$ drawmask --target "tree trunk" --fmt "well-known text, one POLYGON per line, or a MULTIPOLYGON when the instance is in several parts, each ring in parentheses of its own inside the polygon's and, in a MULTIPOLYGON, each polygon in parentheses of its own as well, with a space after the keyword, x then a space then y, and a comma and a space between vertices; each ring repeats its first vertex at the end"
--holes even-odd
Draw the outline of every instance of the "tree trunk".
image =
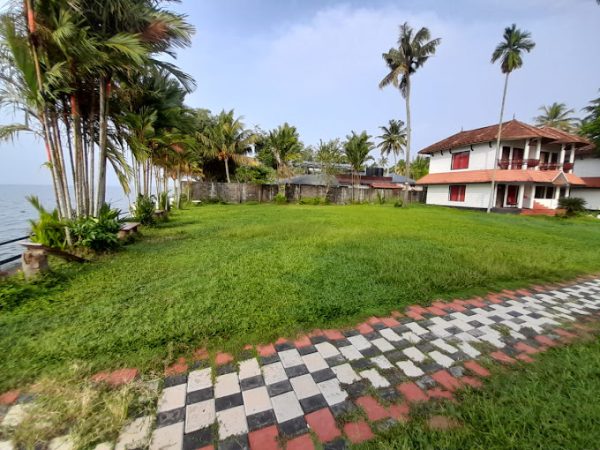
POLYGON ((98 170, 98 183, 97 188, 96 213, 97 213, 105 202, 106 182, 107 150, 107 127, 108 105, 106 93, 108 80, 101 77, 99 89, 99 147, 98 170))
POLYGON ((499 151, 500 147, 502 126, 503 116, 507 91, 508 79, 510 72, 507 72, 505 78, 501 107, 497 138, 496 142, 496 146, 493 164, 491 187, 488 206, 487 213, 490 213, 494 205, 494 198, 496 183, 495 184, 497 166, 499 155, 499 151))
POLYGON ((78 216, 82 215, 83 209, 83 183, 82 183, 84 174, 83 169, 83 148, 81 128, 81 119, 79 109, 79 102, 76 93, 71 94, 71 110, 73 121, 73 131, 75 148, 76 176, 75 184, 76 200, 77 214, 78 216))
POLYGON ((406 89, 405 96, 406 112, 407 122, 406 131, 407 135, 405 155, 405 188, 403 194, 404 200, 403 198, 404 204, 408 204, 409 187, 408 178, 410 178, 410 161, 411 139, 411 120, 410 99, 411 87, 409 74, 406 74, 406 89))
POLYGON ((230 183, 229 164, 228 166, 228 158, 227 155, 224 159, 227 183, 230 183))

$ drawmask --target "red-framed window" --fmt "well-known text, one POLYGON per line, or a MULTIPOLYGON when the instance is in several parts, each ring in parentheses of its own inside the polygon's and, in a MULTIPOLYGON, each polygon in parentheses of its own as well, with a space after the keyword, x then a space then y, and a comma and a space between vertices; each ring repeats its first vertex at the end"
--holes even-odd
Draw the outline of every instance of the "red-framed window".
POLYGON ((465 200, 466 185, 450 185, 449 188, 449 200, 451 201, 460 202, 464 202, 465 200))
POLYGON ((470 152, 466 151, 452 154, 451 170, 466 169, 469 167, 469 162, 470 152))

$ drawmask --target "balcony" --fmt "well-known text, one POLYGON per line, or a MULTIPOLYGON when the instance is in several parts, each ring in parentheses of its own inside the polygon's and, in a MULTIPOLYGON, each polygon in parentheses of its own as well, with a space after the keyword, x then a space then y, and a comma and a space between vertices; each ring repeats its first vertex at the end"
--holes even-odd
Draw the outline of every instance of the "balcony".
MULTIPOLYGON (((511 159, 498 159, 498 167, 503 170, 510 170, 510 169, 514 170, 521 169, 525 162, 529 168, 530 167, 529 163, 531 161, 538 161, 536 160, 511 159)), ((531 167, 535 167, 536 164, 531 167)))
POLYGON ((558 170, 561 168, 561 164, 557 163, 542 163, 539 165, 539 169, 543 171, 545 171, 552 170, 550 171, 558 170))

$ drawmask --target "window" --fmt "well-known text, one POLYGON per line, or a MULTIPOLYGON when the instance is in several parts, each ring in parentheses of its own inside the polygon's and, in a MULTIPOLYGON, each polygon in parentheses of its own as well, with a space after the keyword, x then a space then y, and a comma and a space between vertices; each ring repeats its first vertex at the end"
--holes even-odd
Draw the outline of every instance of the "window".
POLYGON ((466 185, 453 185, 449 186, 449 201, 463 202, 465 201, 465 197, 466 185))
POLYGON ((463 169, 467 169, 469 166, 469 162, 470 152, 466 151, 452 154, 451 170, 463 169))
POLYGON ((555 188, 553 187, 547 187, 546 190, 546 194, 545 198, 548 199, 553 199, 554 197, 555 188))
POLYGON ((538 199, 543 199, 545 196, 545 187, 543 186, 536 186, 535 189, 535 198, 538 199))

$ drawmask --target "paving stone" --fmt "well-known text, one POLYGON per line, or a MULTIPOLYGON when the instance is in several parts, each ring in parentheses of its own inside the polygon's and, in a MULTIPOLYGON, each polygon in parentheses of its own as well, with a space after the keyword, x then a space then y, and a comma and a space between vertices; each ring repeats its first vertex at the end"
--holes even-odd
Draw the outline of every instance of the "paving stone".
POLYGON ((328 405, 332 406, 345 400, 349 396, 341 387, 338 378, 334 378, 329 380, 318 383, 317 384, 328 405))
POLYGON ((149 448, 151 450, 180 450, 183 446, 184 422, 180 422, 164 427, 155 429, 152 436, 149 448))
POLYGON ((258 362, 256 358, 252 358, 239 362, 239 379, 242 380, 259 376, 261 376, 261 371, 258 362))
POLYGON ((276 362, 271 364, 265 365, 262 368, 263 375, 266 385, 268 385, 287 380, 287 376, 284 368, 281 362, 276 362))
POLYGON ((223 440, 231 436, 240 435, 244 434, 248 432, 246 417, 243 405, 221 411, 217 411, 216 415, 219 426, 219 437, 223 440))
POLYGON ((450 354, 455 353, 459 350, 441 339, 437 339, 431 342, 431 344, 432 344, 440 349, 445 352, 450 354))
POLYGON ((75 442, 72 436, 67 435, 58 437, 51 440, 48 446, 48 450, 73 450, 75 447, 75 442))
POLYGON ((368 424, 364 421, 360 421, 358 422, 354 422, 348 423, 344 425, 344 432, 348 437, 350 441, 354 444, 358 444, 374 438, 374 436, 368 424))
POLYGON ((279 424, 298 417, 302 416, 303 412, 300 404, 294 392, 292 391, 271 398, 272 403, 276 418, 279 424))
POLYGON ((376 369, 370 369, 360 372, 359 375, 363 378, 368 379, 375 388, 384 388, 390 386, 390 383, 382 376, 380 374, 376 369))
POLYGON ((278 430, 276 426, 270 426, 259 430, 253 431, 248 434, 249 443, 252 450, 276 450, 281 449, 277 441, 279 434, 278 430))
POLYGON ((264 379, 263 379, 262 375, 252 377, 243 379, 240 380, 240 386, 242 391, 253 389, 265 385, 264 379))
POLYGON ((428 397, 415 383, 411 382, 406 382, 397 386, 397 390, 404 396, 407 401, 411 403, 427 401, 428 397))
POLYGON ((303 364, 299 365, 297 365, 289 368, 285 368, 285 371, 288 378, 292 378, 307 374, 309 373, 307 367, 303 364))
POLYGON ((314 450, 314 445, 309 434, 303 434, 303 435, 290 439, 287 443, 286 450, 314 450))
POLYGON ((363 379, 359 381, 349 385, 344 386, 344 388, 351 398, 356 398, 365 394, 371 387, 370 381, 363 379))
POLYGON ((402 339, 400 335, 398 335, 395 331, 390 328, 386 328, 379 331, 380 335, 387 340, 393 342, 397 342, 401 340, 402 339))
POLYGON ((428 375, 423 376, 414 382, 418 385, 417 386, 423 390, 427 390, 432 388, 436 386, 436 384, 435 380, 428 375))
POLYGON ((324 359, 336 356, 340 354, 339 350, 333 345, 331 343, 327 342, 323 342, 323 343, 316 344, 315 347, 324 359))
POLYGON ((153 422, 153 418, 150 416, 145 416, 134 420, 123 428, 119 436, 115 446, 115 450, 129 450, 144 447, 148 444, 150 437, 150 433, 153 422))
POLYGON ((444 367, 450 367, 454 364, 454 360, 443 354, 438 351, 433 351, 435 352, 430 352, 428 355, 438 364, 439 364, 444 367))
POLYGON ((459 366, 456 366, 449 368, 448 371, 451 375, 457 378, 463 377, 465 372, 465 370, 463 367, 459 366))
POLYGON ((11 428, 16 427, 25 419, 27 415, 28 405, 16 404, 10 408, 4 417, 2 421, 2 426, 7 428, 11 428))
POLYGON ((297 349, 293 348, 291 349, 279 352, 280 360, 284 368, 288 368, 304 364, 300 354, 297 349))
POLYGON ((216 413, 215 400, 211 399, 201 402, 186 406, 185 425, 185 433, 190 433, 210 426, 216 421, 216 413))
POLYGON ((369 359, 373 362, 373 363, 381 369, 389 369, 394 367, 392 363, 384 356, 380 355, 369 359))
POLYGON ((286 380, 270 385, 267 385, 267 389, 271 397, 277 396, 287 392, 292 391, 292 387, 290 382, 287 378, 286 380))
POLYGON ((237 435, 229 437, 225 440, 219 442, 218 446, 218 450, 250 450, 248 440, 247 434, 240 434, 242 435, 237 435))
POLYGON ((335 374, 332 369, 328 368, 326 369, 320 370, 311 374, 313 378, 317 383, 328 380, 334 378, 335 378, 335 374))
POLYGON ((1 441, 0 442, 0 450, 14 450, 14 446, 11 441, 5 440, 1 441))
POLYGON ((326 358, 326 362, 330 368, 344 363, 347 361, 342 354, 338 354, 338 355, 332 357, 326 358))
POLYGON ((371 396, 364 396, 356 399, 355 403, 363 409, 367 415, 369 421, 377 421, 389 417, 389 412, 382 406, 378 403, 376 399, 371 396))
POLYGON ((190 392, 186 396, 186 404, 198 403, 199 402, 214 398, 214 389, 212 388, 208 388, 190 392))
POLYGON ((215 399, 215 407, 218 412, 224 410, 243 405, 243 397, 241 393, 236 393, 224 397, 220 397, 215 399))
POLYGON ((241 391, 239 383, 239 379, 237 373, 226 373, 228 374, 221 375, 216 378, 214 390, 215 398, 223 397, 238 393, 241 391))
POLYGON ((165 388, 161 394, 158 404, 157 412, 163 412, 175 409, 181 408, 185 406, 186 398, 186 384, 181 384, 171 387, 165 388))
POLYGON ((332 366, 332 370, 335 374, 339 381, 343 384, 351 384, 361 379, 359 375, 355 372, 351 365, 346 363, 333 367, 332 366))
POLYGON ((242 393, 245 412, 248 416, 265 411, 272 409, 272 407, 269 394, 265 386, 245 391, 242 393))
POLYGON ((422 376, 424 373, 422 370, 411 361, 401 361, 397 363, 397 365, 407 376, 413 378, 422 376))
POLYGON ((300 355, 306 355, 308 354, 317 352, 316 347, 315 349, 314 345, 309 345, 311 346, 306 346, 298 348, 298 353, 299 351, 300 355))
POLYGON ((279 429, 284 437, 291 438, 308 432, 308 427, 304 417, 300 416, 278 424, 279 429))
POLYGON ((185 419, 186 407, 182 407, 180 408, 174 409, 166 411, 160 412, 157 415, 156 426, 157 428, 166 426, 171 425, 175 423, 183 421, 185 419))
POLYGON ((297 398, 300 400, 320 394, 320 391, 312 376, 310 375, 304 375, 289 380, 295 393, 297 398))
POLYGON ((204 448, 212 443, 214 438, 212 428, 207 428, 199 430, 184 435, 183 450, 194 450, 204 448))
POLYGON ((249 430, 252 431, 260 429, 270 425, 276 424, 276 419, 273 410, 266 411, 249 416, 247 416, 247 422, 249 430))
POLYGON ((321 354, 317 352, 302 356, 303 361, 310 373, 329 368, 325 360, 321 354))
POLYGON ((370 342, 363 336, 362 335, 358 335, 356 336, 352 336, 348 337, 348 339, 354 347, 355 347, 360 351, 366 350, 370 348, 372 346, 370 342))
POLYGON ((402 351, 406 356, 412 360, 417 362, 421 362, 425 360, 426 358, 425 354, 424 354, 419 350, 415 347, 408 347, 402 351))
POLYGON ((381 352, 387 352, 395 350, 395 347, 389 342, 385 339, 383 338, 379 338, 371 341, 371 343, 377 347, 381 352))
POLYGON ((302 408, 305 414, 310 413, 319 409, 326 408, 328 405, 323 395, 319 393, 320 394, 299 400, 302 408))

